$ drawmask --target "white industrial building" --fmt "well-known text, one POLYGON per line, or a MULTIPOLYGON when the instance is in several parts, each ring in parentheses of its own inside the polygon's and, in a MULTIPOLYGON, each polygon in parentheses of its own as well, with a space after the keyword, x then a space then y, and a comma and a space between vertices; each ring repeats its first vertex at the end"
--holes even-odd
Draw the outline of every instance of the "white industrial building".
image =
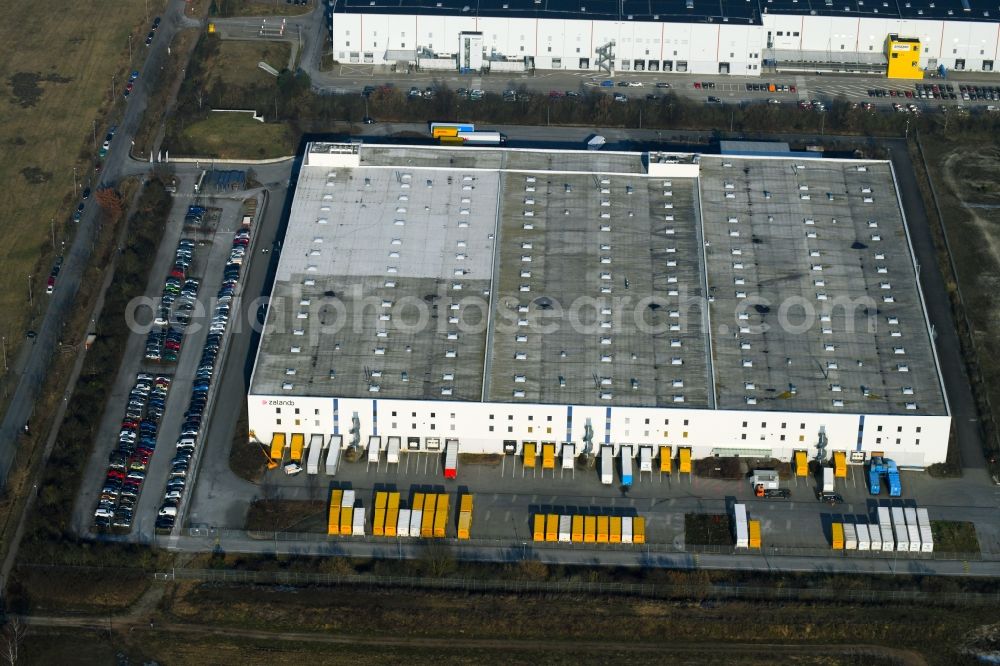
POLYGON ((921 67, 931 71, 943 66, 950 70, 992 71, 999 56, 1000 8, 980 0, 725 0, 656 0, 652 2, 589 0, 335 0, 331 17, 332 53, 339 63, 397 64, 432 69, 483 72, 522 72, 535 69, 550 70, 636 72, 687 72, 697 74, 759 75, 766 60, 788 70, 817 71, 840 68, 845 64, 884 69, 887 35, 894 34, 921 40, 921 67))
POLYGON ((879 453, 916 468, 945 460, 951 420, 891 168, 887 162, 775 157, 739 157, 313 143, 305 153, 248 396, 250 432, 259 439, 341 435, 344 444, 399 436, 405 450, 434 450, 453 438, 464 452, 519 452, 525 442, 573 444, 577 453, 606 444, 687 447, 695 457, 738 455, 790 459, 797 450, 822 458, 841 450, 855 463, 879 453))

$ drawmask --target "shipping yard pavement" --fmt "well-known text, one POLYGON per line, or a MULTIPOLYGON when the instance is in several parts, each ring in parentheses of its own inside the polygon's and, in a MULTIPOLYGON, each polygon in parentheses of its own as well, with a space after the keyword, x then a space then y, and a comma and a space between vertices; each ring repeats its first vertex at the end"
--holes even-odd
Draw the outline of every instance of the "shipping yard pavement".
POLYGON ((172 380, 157 435, 157 444, 149 465, 133 521, 133 529, 147 537, 151 534, 163 493, 181 424, 191 395, 192 384, 222 278, 222 270, 228 256, 235 231, 240 227, 243 200, 256 197, 259 203, 263 198, 259 191, 243 191, 226 194, 209 193, 197 198, 191 194, 199 171, 193 167, 177 171, 178 190, 144 296, 155 303, 162 293, 165 279, 173 265, 175 251, 180 238, 193 238, 196 242, 188 277, 200 280, 197 298, 198 303, 184 337, 177 363, 156 363, 145 359, 146 325, 151 318, 148 308, 139 309, 135 314, 138 325, 128 338, 123 360, 107 402, 99 431, 86 469, 72 517, 73 530, 78 534, 91 535, 93 528, 93 514, 107 469, 108 456, 115 446, 130 393, 139 372, 169 375, 172 380), (185 228, 183 219, 191 203, 211 209, 222 209, 217 221, 200 229, 185 228))

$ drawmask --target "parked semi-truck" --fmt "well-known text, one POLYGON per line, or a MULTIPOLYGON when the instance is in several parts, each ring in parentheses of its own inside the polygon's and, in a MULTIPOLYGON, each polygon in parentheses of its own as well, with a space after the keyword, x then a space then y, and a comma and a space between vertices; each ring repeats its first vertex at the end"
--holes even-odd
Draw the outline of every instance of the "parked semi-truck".
POLYGON ((767 498, 780 498, 784 499, 789 498, 791 494, 789 490, 779 487, 779 473, 775 470, 753 470, 751 477, 751 485, 754 490, 755 496, 767 498))
POLYGON ((455 136, 440 136, 439 140, 442 144, 451 145, 486 146, 497 146, 506 144, 508 138, 503 133, 496 131, 459 131, 455 136))
POLYGON ((325 465, 325 473, 332 476, 338 471, 342 445, 342 435, 331 435, 329 442, 328 452, 325 465))
POLYGON ((313 475, 319 473, 320 462, 322 453, 324 446, 324 436, 321 434, 313 434, 310 438, 306 468, 307 474, 313 475))
POLYGON ((622 484, 625 486, 631 486, 633 481, 633 465, 632 446, 621 446, 621 462, 622 484))
POLYGON ((461 132, 475 132, 475 125, 471 123, 465 123, 434 122, 430 123, 431 138, 438 139, 445 137, 456 137, 461 132))

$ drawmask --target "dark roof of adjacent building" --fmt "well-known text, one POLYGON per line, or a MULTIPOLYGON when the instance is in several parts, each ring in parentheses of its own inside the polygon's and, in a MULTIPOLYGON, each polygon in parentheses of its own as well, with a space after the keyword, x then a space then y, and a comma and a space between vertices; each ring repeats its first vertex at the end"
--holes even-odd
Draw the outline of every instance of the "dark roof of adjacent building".
POLYGON ((620 0, 336 0, 334 11, 342 13, 400 14, 427 16, 447 16, 464 15, 482 17, 536 18, 618 21, 658 21, 671 22, 760 24, 763 14, 839 16, 919 20, 935 19, 992 22, 1000 22, 1000 6, 988 0, 620 0))

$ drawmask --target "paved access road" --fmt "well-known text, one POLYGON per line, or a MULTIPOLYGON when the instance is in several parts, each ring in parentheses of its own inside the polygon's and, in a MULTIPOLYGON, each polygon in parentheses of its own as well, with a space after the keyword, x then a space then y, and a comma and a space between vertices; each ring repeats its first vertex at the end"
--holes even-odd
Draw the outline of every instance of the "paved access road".
MULTIPOLYGON (((51 296, 44 295, 44 277, 35 278, 35 298, 49 298, 49 303, 42 321, 36 328, 37 337, 26 342, 12 365, 20 379, 0 426, 0 485, 5 484, 15 457, 24 425, 32 419, 42 422, 47 415, 34 414, 34 406, 46 376, 53 355, 61 343, 76 345, 83 341, 62 340, 64 322, 75 305, 81 278, 90 261, 94 243, 99 231, 99 207, 92 197, 78 225, 73 242, 65 251, 63 264, 56 289, 51 296)), ((141 73, 127 102, 119 95, 127 81, 117 80, 115 103, 118 128, 110 151, 103 161, 101 174, 94 176, 97 183, 93 189, 116 182, 126 175, 138 172, 126 168, 130 144, 148 102, 149 88, 142 73, 161 67, 166 62, 168 46, 179 29, 189 24, 183 15, 185 4, 182 0, 171 0, 164 14, 151 47, 139 46, 135 49, 134 67, 141 73)), ((99 142, 108 128, 97 127, 99 142)))

